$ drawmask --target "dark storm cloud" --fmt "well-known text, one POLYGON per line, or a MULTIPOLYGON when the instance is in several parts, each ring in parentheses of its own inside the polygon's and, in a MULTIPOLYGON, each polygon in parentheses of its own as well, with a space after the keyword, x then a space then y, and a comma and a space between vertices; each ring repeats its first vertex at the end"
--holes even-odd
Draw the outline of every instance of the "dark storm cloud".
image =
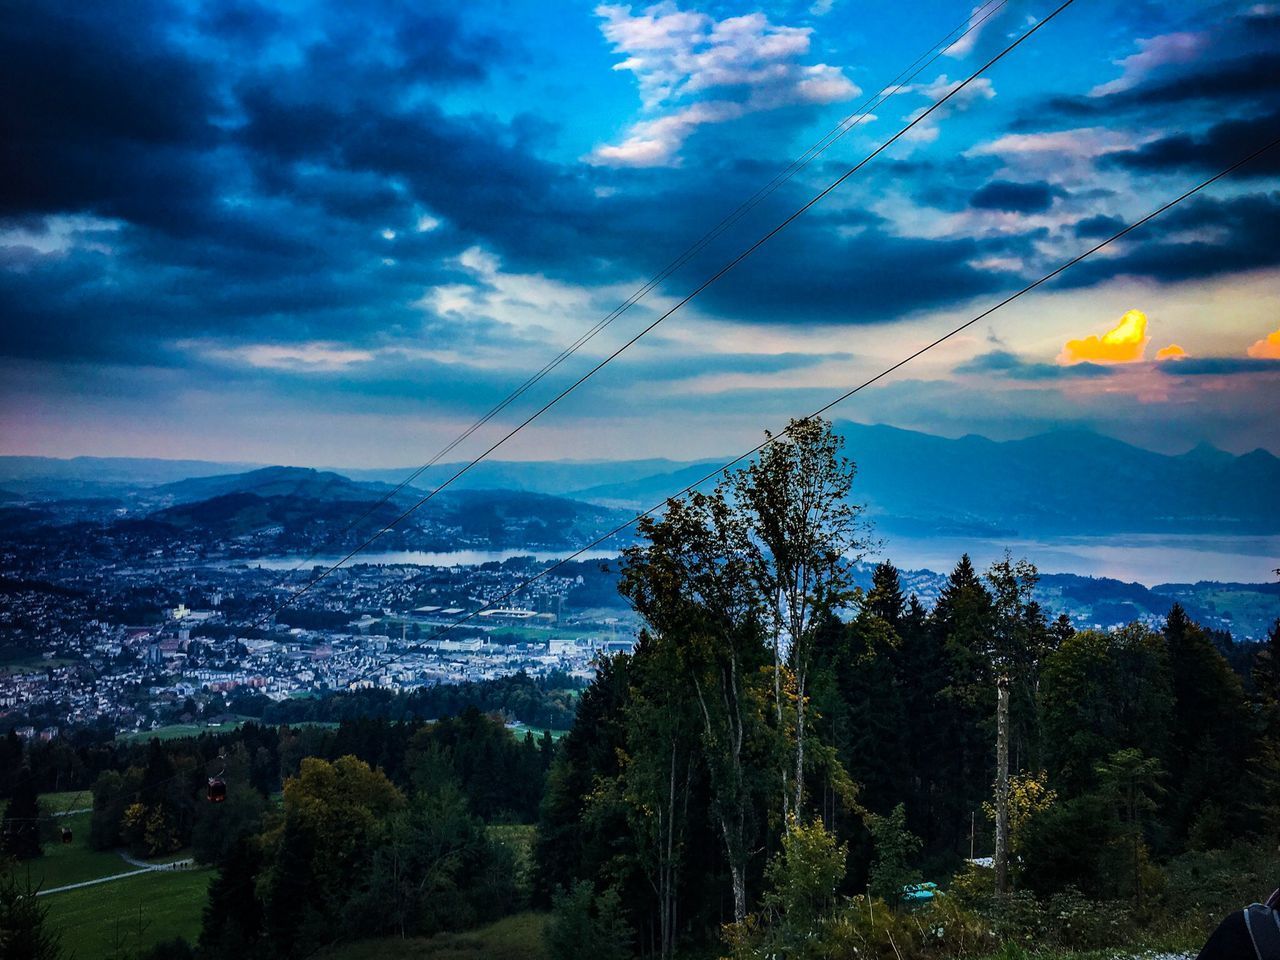
POLYGON ((971 195, 969 202, 973 208, 1025 213, 1036 213, 1048 210, 1056 197, 1065 196, 1065 191, 1044 181, 1027 183, 998 180, 986 184, 971 195))
POLYGON ((1123 229, 1126 225, 1125 221, 1118 217, 1099 214, 1077 221, 1072 229, 1077 237, 1089 239, 1101 239, 1112 235, 1123 229))
POLYGON ((1069 365, 1061 365, 1027 360, 1010 351, 996 350, 975 357, 954 367, 953 372, 959 374, 993 375, 1016 380, 1039 381, 1049 381, 1069 379, 1092 379, 1108 377, 1114 374, 1113 368, 1087 362, 1069 365))
POLYGON ((889 321, 907 313, 997 290, 1007 282, 1008 277, 972 266, 974 259, 1007 249, 1011 240, 982 241, 973 239, 930 240, 892 235, 887 222, 869 213, 857 212, 847 218, 853 229, 839 231, 844 216, 811 215, 800 219, 704 294, 702 299, 715 313, 745 321, 851 324, 872 324, 889 321))
POLYGON ((1221 100, 1237 108, 1241 103, 1273 101, 1280 89, 1280 53, 1269 51, 1223 61, 1215 61, 1207 65, 1197 64, 1184 72, 1139 84, 1129 89, 1101 97, 1080 96, 1054 97, 1039 106, 1035 112, 1020 119, 1014 126, 1019 129, 1042 125, 1045 111, 1075 120, 1089 120, 1112 117, 1120 110, 1139 111, 1171 107, 1202 107, 1221 100))
POLYGON ((0 32, 0 85, 8 92, 0 109, 0 216, 63 211, 88 211, 148 223, 171 223, 207 203, 207 177, 213 172, 206 152, 216 144, 219 134, 209 121, 218 108, 208 65, 174 50, 158 29, 162 7, 142 1, 122 11, 94 4, 45 3, 9 5, 0 32))
MULTIPOLYGON (((1178 133, 1155 140, 1136 150, 1115 152, 1103 156, 1099 163, 1137 171, 1163 172, 1185 170, 1215 173, 1251 154, 1280 136, 1280 109, 1269 114, 1250 119, 1228 120, 1215 124, 1201 135, 1178 133)), ((1280 173, 1280 147, 1274 147, 1235 171, 1233 177, 1270 177, 1280 173)))
POLYGON ((1190 358, 1157 364, 1157 370, 1171 376, 1219 376, 1261 374, 1280 374, 1280 360, 1264 358, 1242 357, 1209 357, 1205 358, 1190 358))
POLYGON ((1274 242, 1276 223, 1280 221, 1280 192, 1217 199, 1204 195, 1187 201, 1131 235, 1119 255, 1085 261, 1063 275, 1057 282, 1066 287, 1089 286, 1114 277, 1128 275, 1169 282, 1210 277, 1280 264, 1280 247, 1274 242))

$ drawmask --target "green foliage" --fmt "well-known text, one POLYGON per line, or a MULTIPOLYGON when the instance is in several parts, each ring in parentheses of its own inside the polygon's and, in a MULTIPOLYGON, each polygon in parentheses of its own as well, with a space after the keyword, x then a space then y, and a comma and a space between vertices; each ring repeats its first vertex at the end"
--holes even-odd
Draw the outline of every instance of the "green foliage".
POLYGON ((28 860, 39 857, 42 852, 39 803, 35 783, 30 770, 24 766, 18 773, 12 796, 5 807, 3 820, 0 825, 0 853, 18 860, 28 860))
POLYGON ((910 865, 921 846, 921 840, 907 829, 905 807, 899 803, 887 816, 869 815, 865 820, 873 839, 874 857, 870 872, 869 892, 895 908, 902 900, 904 887, 919 882, 919 873, 910 865))
POLYGON ((15 871, 0 863, 0 956, 8 960, 59 960, 63 955, 60 938, 47 919, 48 907, 36 898, 34 888, 18 882, 15 871))
POLYGON ((633 936, 623 916, 618 892, 613 887, 597 895, 589 881, 581 881, 554 899, 552 916, 546 930, 545 939, 551 960, 626 960, 630 955, 633 936))
POLYGON ((819 819, 806 823, 793 821, 783 838, 781 850, 770 863, 766 871, 766 880, 770 888, 763 901, 766 912, 776 918, 776 934, 784 944, 798 943, 806 939, 831 913, 834 907, 836 890, 844 875, 847 847, 827 831, 819 819))

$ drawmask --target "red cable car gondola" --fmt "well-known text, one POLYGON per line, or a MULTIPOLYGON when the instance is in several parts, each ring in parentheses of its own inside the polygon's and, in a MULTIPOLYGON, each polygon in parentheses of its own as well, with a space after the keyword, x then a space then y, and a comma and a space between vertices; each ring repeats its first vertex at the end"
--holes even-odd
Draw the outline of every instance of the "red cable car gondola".
POLYGON ((218 758, 222 763, 222 769, 215 775, 209 778, 207 784, 207 801, 214 803, 220 803, 225 802, 227 795, 227 784, 223 778, 225 773, 225 755, 220 753, 218 758))

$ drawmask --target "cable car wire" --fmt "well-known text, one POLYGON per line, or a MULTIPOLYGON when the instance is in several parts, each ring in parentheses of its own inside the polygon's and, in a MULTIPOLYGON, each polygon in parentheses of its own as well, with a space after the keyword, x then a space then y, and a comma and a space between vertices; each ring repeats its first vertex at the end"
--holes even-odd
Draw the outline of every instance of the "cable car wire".
MULTIPOLYGON (((1237 170, 1280 144, 1279 136, 1196 185, 986 309, 831 400, 798 421, 803 422, 815 419, 1011 303, 1052 280, 1064 272, 1237 170)), ((704 476, 544 569, 422 642, 347 682, 348 687, 402 659, 432 640, 436 640, 507 600, 534 583, 551 575, 555 571, 611 539, 641 520, 658 512, 671 500, 687 494, 789 435, 794 427, 789 425, 749 450, 712 470, 704 476)))
POLYGON ((474 458, 372 535, 287 597, 259 620, 256 625, 268 623, 282 610, 310 591, 315 585, 338 570, 523 430, 672 315, 728 273, 865 166, 877 156, 942 107, 984 73, 1049 23, 1075 1, 1064 0, 1052 12, 1035 23, 962 81, 955 85, 888 139, 830 183, 796 210, 735 256, 668 309, 549 400, 474 458))

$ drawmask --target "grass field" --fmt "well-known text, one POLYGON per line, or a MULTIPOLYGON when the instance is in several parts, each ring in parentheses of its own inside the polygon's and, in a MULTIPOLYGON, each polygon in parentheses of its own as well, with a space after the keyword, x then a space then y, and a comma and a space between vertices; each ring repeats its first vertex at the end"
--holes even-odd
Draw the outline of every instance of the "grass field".
MULTIPOLYGON (((21 876, 29 878, 33 886, 46 889, 124 873, 138 868, 128 863, 115 852, 93 850, 88 845, 90 813, 81 813, 56 819, 44 825, 45 835, 42 856, 23 864, 21 876), (71 844, 60 843, 60 831, 64 825, 72 830, 73 840, 71 844)), ((48 813, 85 806, 92 802, 89 795, 79 792, 44 793, 40 797, 41 809, 48 813)), ((165 863, 186 858, 188 854, 180 852, 148 861, 154 863, 165 863)))
POLYGON ((548 955, 543 944, 543 934, 547 921, 547 914, 527 912, 514 915, 473 931, 459 934, 442 934, 429 938, 382 938, 331 948, 317 955, 316 960, 547 960, 548 955))
POLYGON ((83 809, 92 806, 92 792, 87 790, 73 791, 52 792, 40 794, 39 799, 42 813, 47 814, 61 813, 71 809, 83 809))
MULTIPOLYGON (((522 739, 527 732, 533 732, 535 739, 540 739, 543 732, 543 728, 537 727, 532 727, 522 723, 517 722, 510 725, 509 728, 516 737, 522 739)), ((569 730, 552 729, 550 731, 552 739, 556 741, 568 734, 569 730)))
POLYGON ((198 936, 209 883, 214 874, 210 869, 149 873, 104 884, 42 897, 40 902, 49 909, 47 924, 60 935, 64 952, 77 960, 103 960, 117 954, 134 954, 160 942, 182 937, 193 943, 198 936))
POLYGON ((236 721, 213 727, 202 724, 173 724, 161 726, 153 729, 127 733, 118 736, 117 740, 128 742, 135 742, 139 741, 148 742, 154 737, 164 741, 198 736, 202 733, 221 733, 234 731, 241 725, 242 721, 236 721))

